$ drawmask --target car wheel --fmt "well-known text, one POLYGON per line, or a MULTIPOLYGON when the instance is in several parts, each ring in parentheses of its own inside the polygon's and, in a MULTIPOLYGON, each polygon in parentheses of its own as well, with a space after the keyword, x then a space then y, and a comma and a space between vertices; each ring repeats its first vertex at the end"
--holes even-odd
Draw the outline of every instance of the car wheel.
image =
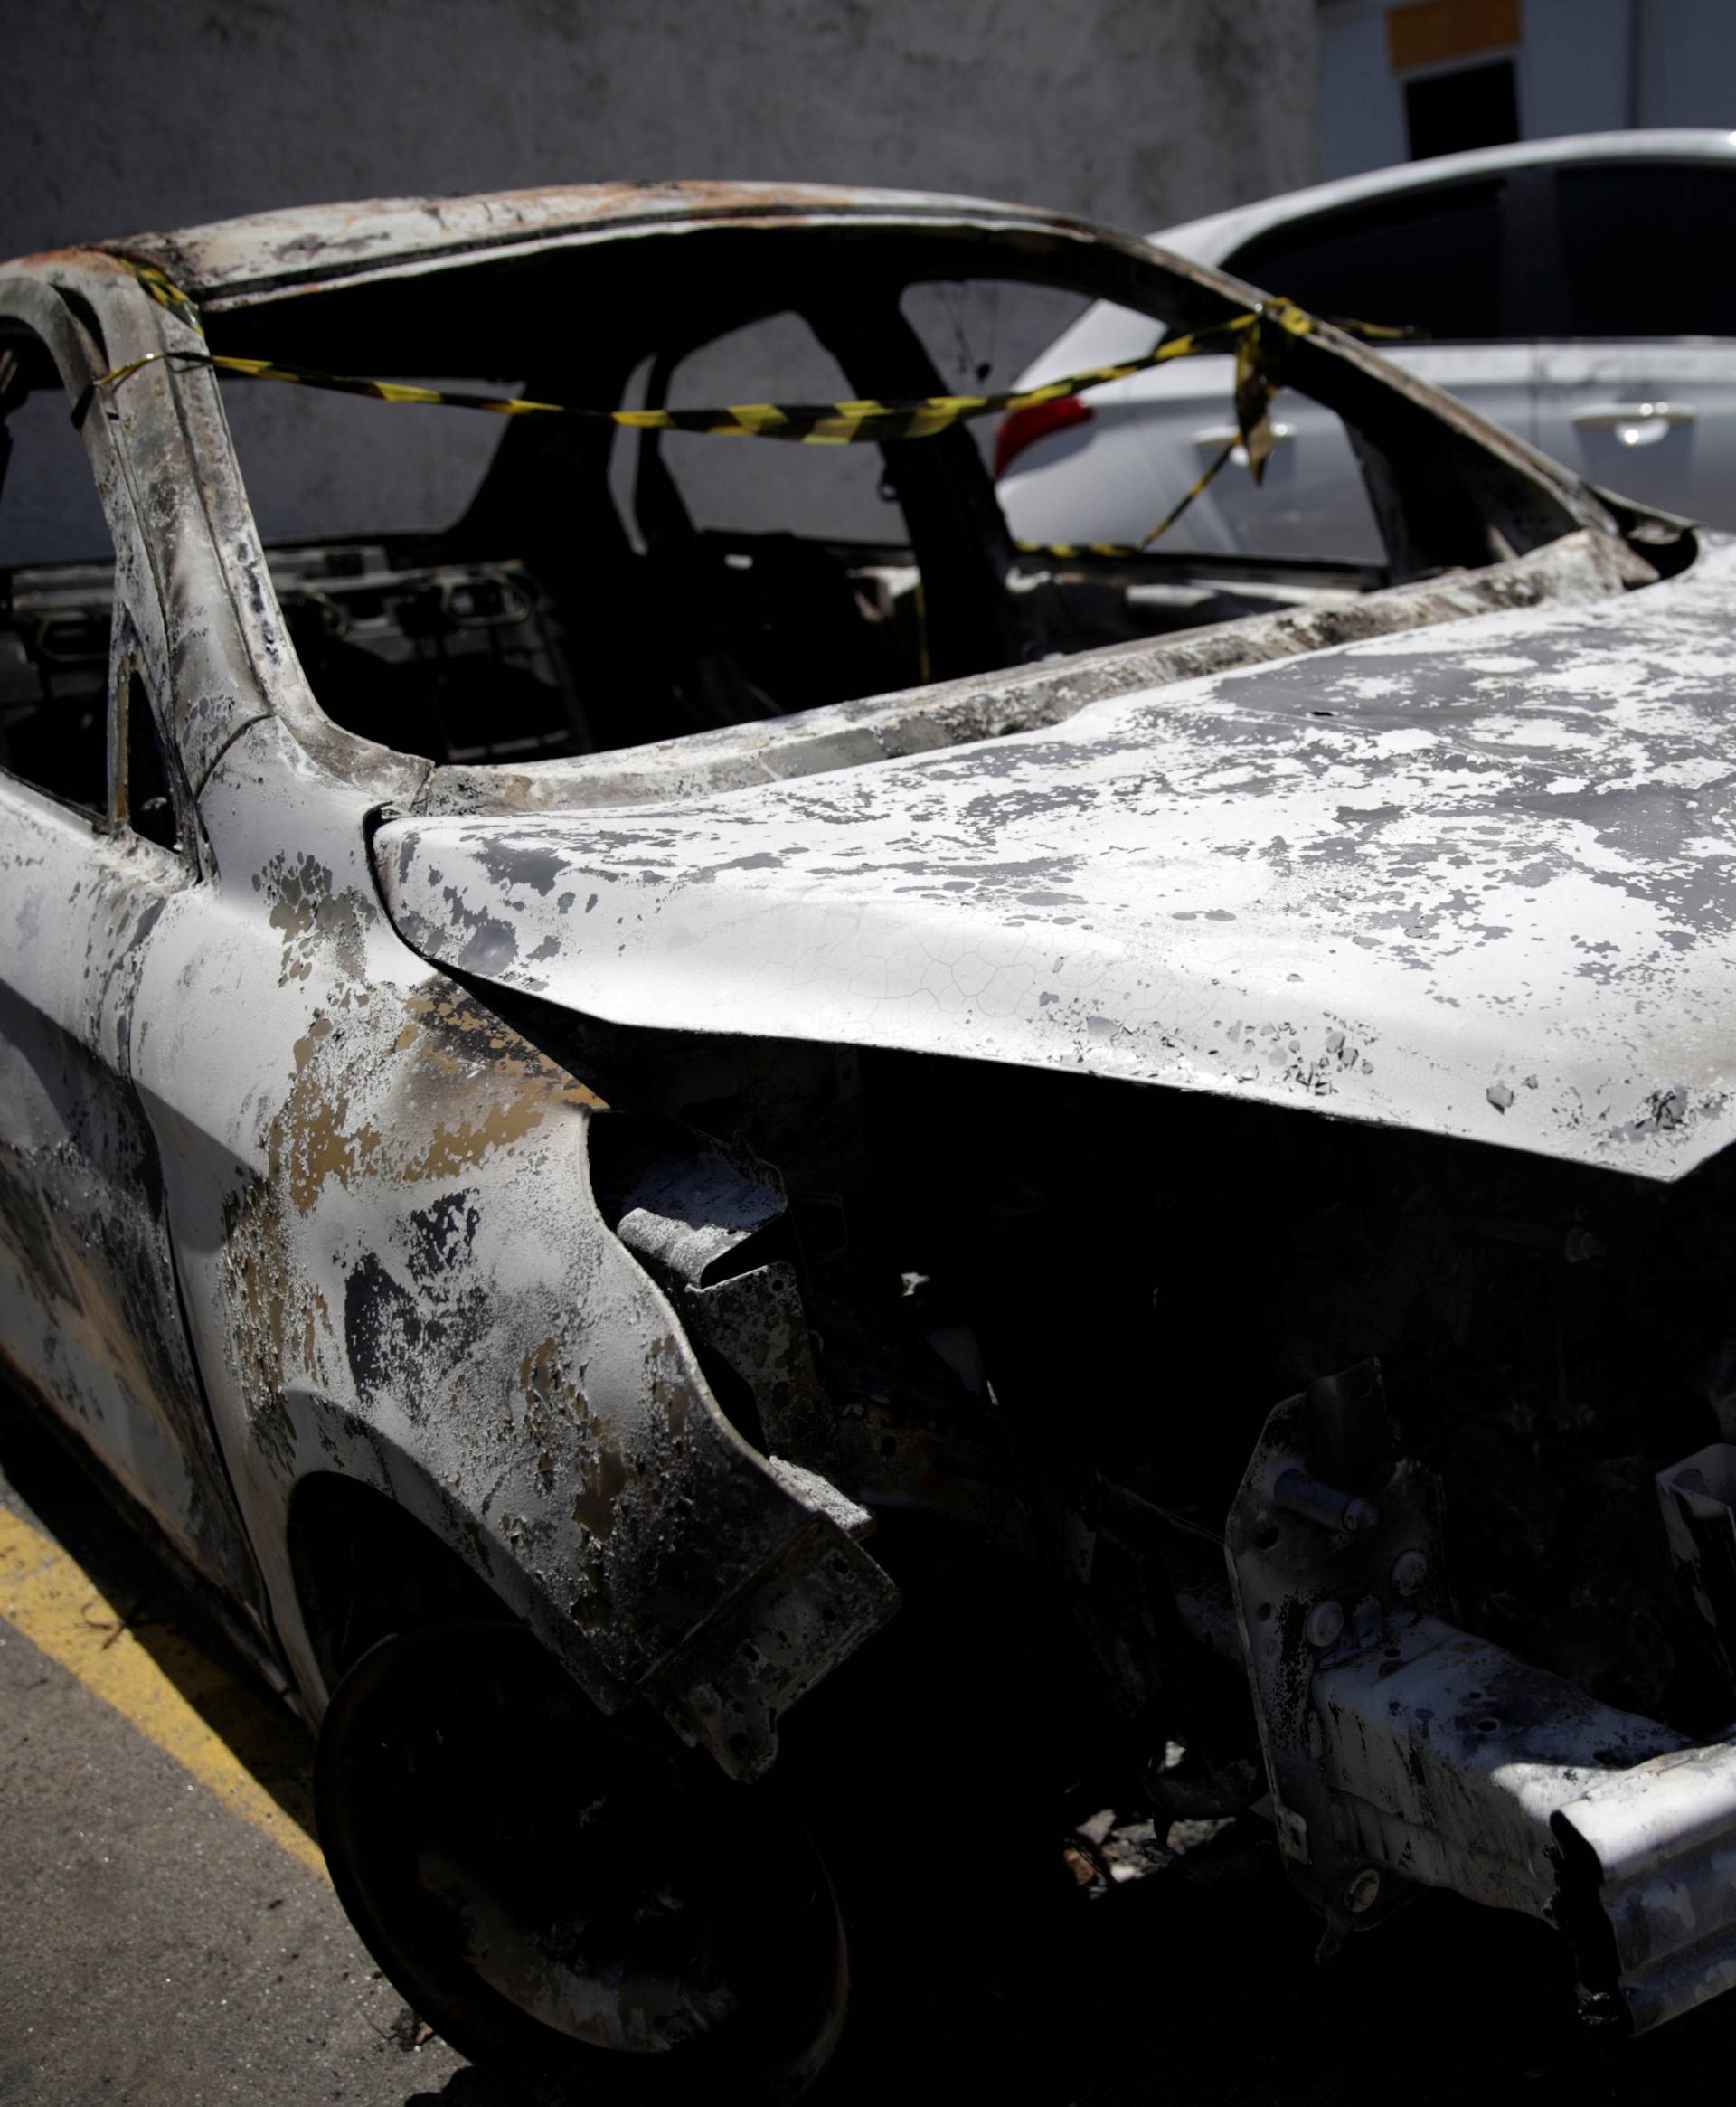
POLYGON ((791 2099, 818 2074, 842 2030, 848 1978, 844 1934, 826 1868, 805 1833, 766 1789, 736 1786, 685 1750, 627 1737, 601 1715, 522 1625, 447 1625, 382 1639, 357 1662, 335 1694, 321 1729, 316 1772, 317 1819, 335 1886, 371 1953, 413 2008, 465 2055, 559 2093, 642 2101, 725 2078, 744 2096, 791 2099))

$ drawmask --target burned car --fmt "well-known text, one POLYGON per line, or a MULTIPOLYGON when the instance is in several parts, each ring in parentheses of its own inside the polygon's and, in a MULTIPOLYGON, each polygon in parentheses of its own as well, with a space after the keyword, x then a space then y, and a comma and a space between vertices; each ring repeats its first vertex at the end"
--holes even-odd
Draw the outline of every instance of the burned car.
POLYGON ((9 468, 0 761, 7 912, 0 945, 0 1309, 11 1376, 88 1446, 319 1736, 321 1837, 345 1906, 411 2004, 467 2052, 575 2084, 727 2070, 789 2090, 821 2067, 844 2017, 848 1907, 788 1779, 898 1632, 971 1583, 979 1648, 1036 1649, 1027 1602, 1090 1700, 1071 1715, 1166 1809, 1262 1822, 1333 1945, 1434 1888, 1559 1927, 1590 2010, 1644 2030, 1736 1984, 1736 1380, 1731 691, 1736 549, 1597 493, 1331 326, 1137 242, 1031 209, 890 194, 674 184, 323 208, 52 253, 0 273, 9 468), (1233 347, 1247 452, 1279 386, 1343 419, 1383 536, 1379 562, 1016 546, 980 451, 984 328, 1045 298, 1149 314, 1152 357, 1233 347), (80 544, 35 461, 77 430, 101 515, 80 544))

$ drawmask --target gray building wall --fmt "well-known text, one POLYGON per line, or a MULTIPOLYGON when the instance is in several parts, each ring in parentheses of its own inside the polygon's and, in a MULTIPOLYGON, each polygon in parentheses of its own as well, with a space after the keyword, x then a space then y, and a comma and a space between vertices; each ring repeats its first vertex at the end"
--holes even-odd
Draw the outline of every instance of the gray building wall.
POLYGON ((1640 6, 1640 33, 1637 41, 1636 122, 1644 126, 1736 127, 1736 9, 1722 0, 1636 0, 1629 3, 1640 6))
POLYGON ((597 178, 795 178, 967 191, 1071 210, 1134 228, 1165 224, 1311 180, 1317 171, 1315 0, 1076 0, 1064 9, 1018 0, 740 0, 712 10, 644 0, 63 0, 14 13, 7 27, 9 165, 0 208, 0 254, 297 203, 426 192, 462 192, 597 178))
MULTIPOLYGON (((1018 0, 747 0, 712 9, 656 0, 64 0, 16 13, 8 28, 9 155, 0 204, 0 255, 288 205, 373 196, 462 193, 590 180, 712 177, 826 181, 970 193, 1056 207, 1138 231, 1310 182, 1317 174, 1316 0, 1076 0, 1065 9, 1018 0)), ((231 428, 267 539, 441 524, 460 512, 501 435, 495 420, 392 413, 343 398, 245 385, 229 392, 231 428)), ((690 504, 724 524, 882 534, 890 521, 866 460, 843 499, 844 476, 701 439, 682 461, 690 504)), ((755 345, 684 381, 684 400, 815 399, 847 391, 793 350, 755 345)), ((1037 299, 976 302, 952 331, 988 353, 1003 385, 1072 317, 1037 299)), ((30 487, 23 433, 0 546, 30 487)))
MULTIPOLYGON (((1457 63, 1467 65, 1511 52, 1516 60, 1520 137, 1533 138, 1632 128, 1736 127, 1736 6, 1729 0, 1522 0, 1518 42, 1467 52, 1457 63)), ((1323 175, 1330 178, 1397 164, 1409 156, 1401 79, 1392 70, 1386 24, 1396 0, 1321 0, 1323 175)))

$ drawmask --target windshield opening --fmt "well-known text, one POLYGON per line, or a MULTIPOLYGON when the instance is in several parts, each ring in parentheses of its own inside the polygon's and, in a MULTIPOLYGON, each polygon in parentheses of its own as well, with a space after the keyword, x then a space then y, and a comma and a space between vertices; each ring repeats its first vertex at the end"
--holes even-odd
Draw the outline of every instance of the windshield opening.
MULTIPOLYGON (((492 414, 222 376, 229 422, 290 634, 321 707, 344 729, 435 762, 506 762, 603 752, 1365 591, 1440 562, 1382 480, 1393 447, 1378 417, 1359 435, 1326 397, 1348 384, 1307 342, 1268 328, 1260 338, 1273 408, 1251 462, 1233 356, 1248 311, 1130 244, 1090 244, 1042 231, 997 238, 939 222, 933 229, 725 227, 535 253, 261 303, 209 317, 212 351, 343 375, 604 412, 725 411, 712 430, 623 425, 599 414, 492 414), (1093 531, 1090 496, 1039 534, 1022 505, 1031 462, 1025 404, 1003 405, 1026 367, 1106 298, 1117 301, 1137 359, 1203 331, 1197 376, 1214 394, 1207 424, 1162 458, 1135 434, 1114 473, 1134 477, 1156 533, 1125 541, 1093 531), (1344 549, 1318 545, 1297 477, 1291 403, 1331 428, 1335 474, 1367 485, 1366 531, 1344 549), (990 411, 771 439, 763 406, 907 406, 962 396, 990 399, 990 411)), ((1462 476, 1437 475, 1427 531, 1458 561, 1487 562, 1516 545, 1477 510, 1462 476)), ((1040 437, 1068 438, 1058 416, 1109 431, 1137 376, 1080 389, 1040 437)), ((1431 419, 1401 402, 1388 420, 1429 431, 1431 419)))

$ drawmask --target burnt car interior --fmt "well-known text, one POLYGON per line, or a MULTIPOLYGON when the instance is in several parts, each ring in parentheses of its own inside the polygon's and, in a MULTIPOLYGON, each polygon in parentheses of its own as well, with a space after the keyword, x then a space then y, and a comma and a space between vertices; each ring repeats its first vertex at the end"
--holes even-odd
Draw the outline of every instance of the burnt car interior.
MULTIPOLYGON (((1202 591, 1198 560, 1155 550, 1133 562, 1057 564, 1014 547, 975 430, 963 425, 917 441, 839 449, 622 430, 580 420, 510 420, 474 500, 446 533, 274 552, 281 600, 316 697, 344 728, 436 761, 553 757, 627 746, 1265 610, 1312 593, 1364 591, 1443 567, 1481 564, 1561 531, 1566 521, 1538 521, 1538 493, 1482 491, 1455 470, 1453 436, 1429 420, 1430 449, 1397 448, 1404 475, 1392 477, 1389 433, 1365 429, 1362 445, 1393 548, 1383 568, 1216 562, 1202 591), (874 543, 788 531, 731 532, 696 521, 671 459, 683 447, 729 448, 741 479, 788 472, 767 452, 821 455, 801 468, 841 481, 874 456, 896 539, 874 543), (616 450, 627 463, 626 492, 609 476, 616 450)), ((216 313, 208 323, 212 348, 382 377, 439 369, 545 401, 614 406, 643 369, 645 406, 694 407, 679 384, 690 354, 747 325, 797 312, 856 396, 888 401, 949 392, 957 386, 910 317, 910 291, 938 279, 986 278, 981 236, 723 228, 632 243, 470 266, 461 274, 408 277, 216 313)), ((1052 238, 1033 233, 995 265, 1002 278, 1098 294, 1052 238)), ((1169 295, 1152 335, 1224 316, 1197 312, 1200 296, 1149 265, 1114 289, 1149 309, 1169 295)), ((787 378, 767 371, 747 399, 789 400, 787 378)), ((379 415, 437 420, 464 411, 381 409, 379 415)), ((1311 378, 1306 354, 1288 362, 1298 385, 1311 378)))
POLYGON ((114 567, 112 547, 84 451, 64 418, 65 392, 45 345, 22 324, 0 324, 0 765, 69 803, 100 816, 108 810, 107 704, 114 567))
MULTIPOLYGON (((584 755, 1202 626, 1492 562, 1552 539, 1575 523, 1548 495, 1397 392, 1371 387, 1307 342, 1290 342, 1273 373, 1346 415, 1389 549, 1382 566, 1196 557, 1155 545, 1132 559, 1020 551, 1010 539, 983 454, 993 420, 913 441, 826 448, 639 430, 575 418, 505 419, 486 471, 459 516, 438 531, 370 531, 267 542, 279 600, 316 699, 340 726, 409 754, 482 763, 584 755), (693 448, 724 450, 744 483, 798 468, 808 485, 878 477, 880 539, 780 525, 748 531, 703 522, 682 486, 693 448)), ((434 372, 471 387, 583 405, 695 406, 682 382, 693 354, 750 326, 797 317, 853 395, 893 400, 955 392, 960 377, 912 320, 926 288, 984 279, 1121 301, 1153 315, 1153 338, 1225 320, 1236 305, 1167 271, 1129 245, 1079 262, 1079 246, 1040 229, 991 241, 939 224, 931 230, 708 228, 591 249, 559 249, 208 309, 212 349, 344 373, 399 378, 434 372)), ((33 688, 57 718, 70 687, 100 685, 108 610, 94 573, 9 575, 15 695, 7 695, 8 737, 30 742, 33 688)), ((408 449, 439 446, 461 410, 367 404, 408 449)), ((239 398, 269 383, 225 382, 244 477, 250 458, 239 398)), ((747 399, 791 400, 788 374, 765 370, 747 399)))

